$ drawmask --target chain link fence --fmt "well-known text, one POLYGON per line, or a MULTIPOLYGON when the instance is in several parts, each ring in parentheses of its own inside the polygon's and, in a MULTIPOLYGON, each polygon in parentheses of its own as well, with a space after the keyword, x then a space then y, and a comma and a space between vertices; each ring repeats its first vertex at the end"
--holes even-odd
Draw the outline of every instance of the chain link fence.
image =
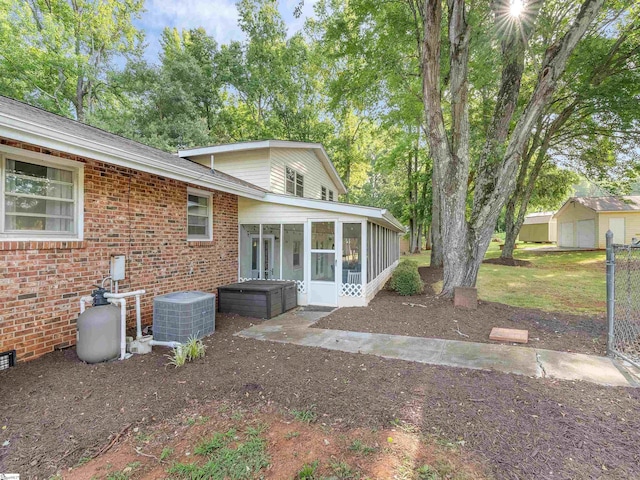
POLYGON ((607 232, 607 311, 609 332, 608 339, 608 351, 610 355, 616 355, 633 364, 640 367, 640 242, 635 242, 630 245, 619 245, 613 243, 613 233, 607 232))

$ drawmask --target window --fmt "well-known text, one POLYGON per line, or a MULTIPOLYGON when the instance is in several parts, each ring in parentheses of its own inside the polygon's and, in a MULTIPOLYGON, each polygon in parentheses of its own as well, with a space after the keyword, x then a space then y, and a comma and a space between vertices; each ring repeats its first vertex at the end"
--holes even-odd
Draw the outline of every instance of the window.
POLYGON ((321 187, 321 200, 326 200, 327 198, 327 190, 325 186, 321 187))
POLYGON ((329 190, 329 194, 328 197, 329 201, 333 201, 334 199, 334 194, 332 190, 329 190))
POLYGON ((211 214, 212 208, 211 194, 206 192, 201 192, 189 189, 188 191, 187 212, 187 227, 188 231, 187 240, 212 240, 212 221, 211 214))
POLYGON ((14 238, 24 237, 71 238, 77 239, 82 237, 82 189, 83 167, 78 163, 55 158, 49 159, 43 155, 25 156, 8 153, 0 157, 0 196, 0 236, 14 238))
POLYGON ((304 177, 299 173, 290 167, 286 167, 286 193, 297 196, 302 197, 304 196, 304 177))

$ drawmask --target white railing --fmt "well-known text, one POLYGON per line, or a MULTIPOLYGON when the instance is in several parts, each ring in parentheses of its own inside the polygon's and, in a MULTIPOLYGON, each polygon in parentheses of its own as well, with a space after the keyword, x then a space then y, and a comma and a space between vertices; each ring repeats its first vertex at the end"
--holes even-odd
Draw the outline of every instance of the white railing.
POLYGON ((340 283, 339 296, 354 297, 364 297, 364 289, 362 284, 358 283, 340 283))

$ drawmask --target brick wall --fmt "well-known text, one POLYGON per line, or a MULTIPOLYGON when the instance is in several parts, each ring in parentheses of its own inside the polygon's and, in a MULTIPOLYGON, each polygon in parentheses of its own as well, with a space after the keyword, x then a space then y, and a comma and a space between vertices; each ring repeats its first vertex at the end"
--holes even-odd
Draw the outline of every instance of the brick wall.
MULTIPOLYGON (((236 195, 213 191, 213 241, 187 243, 186 222, 187 184, 161 177, 15 142, 0 138, 1 144, 84 162, 84 240, 79 242, 16 242, 0 240, 0 352, 16 348, 18 360, 32 359, 75 342, 75 323, 79 313, 79 298, 89 293, 109 272, 110 255, 126 254, 126 280, 119 283, 120 290, 145 289, 147 293, 142 300, 143 323, 150 324, 152 319, 152 300, 154 296, 185 289, 215 292, 218 286, 237 281, 238 232, 236 195)), ((135 325, 135 314, 129 311, 129 325, 135 325)))

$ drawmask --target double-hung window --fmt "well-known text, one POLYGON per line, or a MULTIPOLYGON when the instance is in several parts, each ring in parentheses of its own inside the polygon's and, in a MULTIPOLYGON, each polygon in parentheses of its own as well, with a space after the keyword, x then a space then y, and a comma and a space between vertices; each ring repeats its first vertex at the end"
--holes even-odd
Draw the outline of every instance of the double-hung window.
POLYGON ((327 188, 323 186, 321 188, 321 200, 327 200, 327 188))
POLYGON ((187 201, 187 227, 188 231, 187 240, 203 241, 212 240, 212 199, 211 194, 207 192, 189 189, 187 201))
POLYGON ((23 155, 0 151, 0 238, 49 239, 82 239, 82 217, 83 213, 82 194, 83 167, 80 163, 28 152, 23 155))
POLYGON ((297 196, 302 197, 304 196, 304 179, 303 175, 291 168, 286 166, 286 179, 285 177, 286 185, 286 193, 297 196))
POLYGON ((328 200, 331 201, 335 200, 334 199, 334 192, 331 190, 329 190, 328 196, 328 200))

